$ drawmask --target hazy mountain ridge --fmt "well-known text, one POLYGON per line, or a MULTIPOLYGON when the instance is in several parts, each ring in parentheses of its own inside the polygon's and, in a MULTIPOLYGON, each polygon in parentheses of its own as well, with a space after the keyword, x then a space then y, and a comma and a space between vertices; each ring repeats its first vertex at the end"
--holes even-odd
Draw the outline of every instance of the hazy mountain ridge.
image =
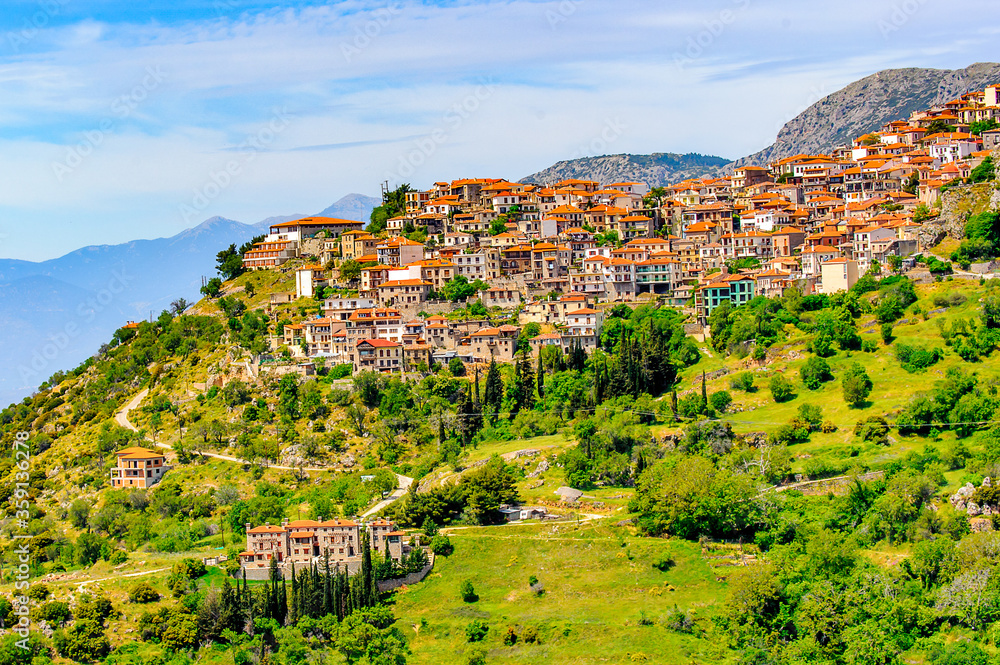
MULTIPOLYGON (((215 276, 215 253, 232 243, 239 245, 266 232, 271 224, 299 218, 304 215, 274 216, 252 225, 217 216, 167 238, 137 240, 115 245, 96 245, 84 247, 57 258, 39 262, 0 258, 0 343, 6 352, 0 363, 0 404, 6 405, 27 395, 57 370, 71 368, 94 353, 127 320, 154 317, 178 298, 197 301, 202 278, 215 276)), ((352 218, 351 211, 365 213, 364 207, 375 198, 351 194, 326 209, 328 216, 352 218)), ((357 219, 368 220, 369 212, 357 219)))

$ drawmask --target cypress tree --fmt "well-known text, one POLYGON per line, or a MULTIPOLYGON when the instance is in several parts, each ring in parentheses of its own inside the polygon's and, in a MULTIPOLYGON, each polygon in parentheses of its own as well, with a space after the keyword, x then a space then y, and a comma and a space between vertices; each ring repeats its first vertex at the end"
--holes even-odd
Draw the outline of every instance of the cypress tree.
POLYGON ((285 626, 288 613, 287 592, 286 583, 282 580, 280 588, 280 593, 278 609, 278 615, 276 618, 279 624, 280 625, 285 626))
POLYGON ((294 562, 292 562, 291 569, 291 604, 289 610, 289 619, 290 623, 294 624, 297 622, 300 615, 300 587, 297 583, 294 562))
POLYGON ((702 376, 702 383, 701 387, 702 399, 702 406, 703 412, 707 409, 708 403, 706 381, 706 377, 703 369, 702 376))
POLYGON ((539 399, 544 399, 544 370, 542 360, 541 350, 540 349, 538 360, 537 373, 536 386, 539 399))
POLYGON ((503 384, 499 369, 495 359, 492 359, 487 373, 483 403, 483 409, 487 416, 491 424, 496 422, 502 405, 503 395, 503 384))
POLYGON ((334 612, 331 574, 329 564, 329 550, 325 550, 324 562, 323 595, 322 614, 325 616, 334 612))

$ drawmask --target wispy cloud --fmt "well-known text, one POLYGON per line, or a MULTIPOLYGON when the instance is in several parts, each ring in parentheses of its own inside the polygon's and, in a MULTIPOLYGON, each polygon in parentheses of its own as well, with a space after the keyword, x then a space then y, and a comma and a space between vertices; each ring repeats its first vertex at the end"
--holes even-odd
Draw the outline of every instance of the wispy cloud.
POLYGON ((102 0, 64 2, 26 42, 13 45, 9 36, 38 10, 39 1, 15 0, 0 17, 0 200, 5 201, 3 253, 37 259, 90 242, 109 242, 178 232, 177 208, 231 159, 235 147, 280 105, 295 118, 203 212, 249 221, 294 210, 321 209, 345 192, 371 192, 420 139, 445 126, 448 110, 488 78, 497 88, 486 103, 447 135, 409 176, 418 187, 437 179, 475 175, 516 178, 574 154, 612 117, 630 128, 613 142, 618 152, 693 151, 738 157, 773 141, 777 122, 804 108, 818 89, 833 90, 886 66, 958 67, 993 58, 994 10, 985 0, 964 2, 961 12, 918 11, 885 40, 877 22, 895 10, 892 0, 845 0, 837 4, 742 0, 606 3, 593 0, 418 2, 290 2, 247 0, 180 0, 133 5, 102 0), (53 176, 53 164, 63 161, 109 119, 114 121, 85 160, 61 181, 53 176), (160 68, 164 80, 123 118, 113 105, 140 87, 148 68, 160 68), (674 61, 694 41, 701 51, 681 68, 674 61), (39 227, 51 241, 37 243, 39 227), (968 15, 982 19, 970 28, 968 15))

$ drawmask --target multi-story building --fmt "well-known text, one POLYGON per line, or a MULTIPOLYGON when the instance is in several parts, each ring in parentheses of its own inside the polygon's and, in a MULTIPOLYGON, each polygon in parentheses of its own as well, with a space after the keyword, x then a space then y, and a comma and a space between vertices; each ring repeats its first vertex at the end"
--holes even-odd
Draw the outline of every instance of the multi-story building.
POLYGON ((116 452, 116 465, 111 471, 111 486, 121 488, 132 488, 143 489, 151 487, 158 482, 170 467, 166 465, 164 455, 139 447, 129 447, 116 452))
POLYGON ((401 373, 403 369, 403 346, 399 343, 382 339, 366 339, 357 343, 353 361, 354 373, 365 371, 374 371, 382 373, 401 373))

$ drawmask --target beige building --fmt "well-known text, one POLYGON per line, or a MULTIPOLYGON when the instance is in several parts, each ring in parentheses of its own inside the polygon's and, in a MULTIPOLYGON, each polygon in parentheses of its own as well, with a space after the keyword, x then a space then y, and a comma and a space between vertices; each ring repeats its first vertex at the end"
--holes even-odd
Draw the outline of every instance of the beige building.
POLYGON ((820 293, 831 294, 841 291, 847 291, 857 282, 859 273, 859 266, 857 261, 842 257, 831 259, 821 264, 821 280, 820 293))

